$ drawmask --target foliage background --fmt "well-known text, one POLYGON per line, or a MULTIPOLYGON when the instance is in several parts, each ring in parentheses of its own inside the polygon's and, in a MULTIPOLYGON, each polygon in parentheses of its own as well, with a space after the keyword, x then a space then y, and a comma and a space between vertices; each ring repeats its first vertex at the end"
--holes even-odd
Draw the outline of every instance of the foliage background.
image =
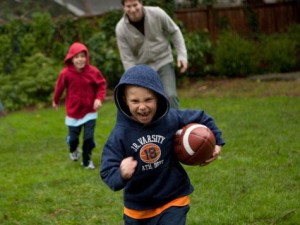
MULTIPOLYGON (((207 167, 186 167, 195 188, 187 224, 223 225, 228 224, 252 225, 259 224, 294 225, 300 222, 299 187, 299 110, 299 81, 276 81, 264 82, 260 80, 238 79, 255 73, 299 70, 300 27, 295 25, 285 35, 265 36, 258 34, 255 39, 239 36, 227 30, 216 43, 211 42, 207 32, 189 33, 182 27, 188 48, 191 68, 185 77, 191 78, 192 83, 184 79, 180 80, 178 91, 184 108, 202 108, 214 117, 223 132, 226 142, 221 158, 207 167), (254 62, 250 67, 242 57, 250 57, 245 52, 253 52, 251 45, 255 46, 254 62), (241 60, 251 72, 239 72, 243 67, 235 65, 241 60), (246 49, 239 49, 237 44, 242 44, 246 49)), ((65 140, 66 131, 63 124, 65 114, 63 109, 56 111, 46 108, 34 110, 27 107, 25 111, 11 112, 7 117, 0 117, 1 168, 0 175, 0 224, 8 225, 17 224, 59 224, 66 225, 89 224, 122 224, 122 192, 112 192, 101 181, 97 170, 87 171, 68 159, 65 140)), ((85 42, 91 50, 93 62, 105 73, 111 88, 123 72, 114 38, 114 25, 121 15, 119 11, 100 18, 88 18, 80 19, 67 16, 53 19, 48 13, 37 13, 28 19, 20 18, 11 18, 8 23, 0 24, 0 100, 10 112, 33 104, 41 108, 51 104, 51 97, 55 80, 62 66, 62 60, 71 42, 79 40, 85 42)), ((99 113, 100 120, 96 128, 97 146, 93 153, 94 163, 99 166, 102 146, 113 125, 116 113, 114 103, 108 100, 99 113)))
MULTIPOLYGON (((50 105, 55 81, 63 65, 63 59, 70 45, 76 40, 84 43, 89 47, 91 58, 91 63, 98 67, 107 79, 109 88, 112 89, 117 83, 123 72, 123 68, 117 47, 114 30, 117 22, 122 17, 122 11, 115 10, 98 17, 79 18, 69 15, 53 17, 51 13, 42 13, 39 9, 26 17, 14 17, 8 18, 7 22, 0 25, 0 100, 8 111, 14 111, 26 107, 36 105, 41 107, 50 105)), ((263 35, 258 32, 252 37, 245 37, 241 36, 225 26, 217 41, 213 43, 207 31, 187 32, 180 21, 175 20, 182 30, 186 43, 189 59, 190 68, 183 78, 178 76, 178 86, 182 85, 182 80, 186 78, 203 77, 245 77, 260 73, 276 73, 300 70, 300 25, 296 24, 290 27, 289 31, 285 34, 263 35)), ((174 1, 167 1, 146 0, 143 4, 162 6, 172 17, 174 10, 174 1)), ((174 58, 177 53, 174 49, 174 58)))

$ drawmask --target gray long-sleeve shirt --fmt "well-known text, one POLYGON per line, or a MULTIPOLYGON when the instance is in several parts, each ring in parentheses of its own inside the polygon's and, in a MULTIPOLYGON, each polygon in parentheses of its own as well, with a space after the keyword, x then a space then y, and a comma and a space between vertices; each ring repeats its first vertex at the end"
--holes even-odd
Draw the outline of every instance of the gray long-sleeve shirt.
POLYGON ((169 63, 173 62, 173 56, 170 42, 172 42, 176 50, 177 56, 177 60, 182 60, 187 62, 187 52, 183 36, 180 29, 170 17, 161 8, 157 7, 144 6, 143 8, 145 16, 144 23, 144 35, 130 23, 128 17, 125 15, 121 18, 116 27, 116 33, 117 41, 123 65, 126 71, 130 67, 139 64, 147 64, 156 70, 169 63))

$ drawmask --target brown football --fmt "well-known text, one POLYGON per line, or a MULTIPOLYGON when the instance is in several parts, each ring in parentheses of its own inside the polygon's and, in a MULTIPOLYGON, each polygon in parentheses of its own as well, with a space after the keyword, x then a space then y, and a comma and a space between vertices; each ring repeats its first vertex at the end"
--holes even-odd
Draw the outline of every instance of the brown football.
POLYGON ((185 126, 181 129, 176 132, 174 140, 174 146, 175 154, 180 162, 186 165, 200 165, 208 159, 212 157, 212 154, 216 144, 215 137, 211 130, 207 127, 201 124, 192 123, 185 126))

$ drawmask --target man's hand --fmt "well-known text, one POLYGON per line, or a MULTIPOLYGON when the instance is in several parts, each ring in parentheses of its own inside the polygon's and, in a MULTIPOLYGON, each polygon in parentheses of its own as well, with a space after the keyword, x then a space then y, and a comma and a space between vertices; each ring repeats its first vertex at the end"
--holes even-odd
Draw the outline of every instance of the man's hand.
POLYGON ((178 60, 177 65, 179 69, 180 67, 180 73, 182 73, 186 72, 186 71, 188 67, 188 63, 182 60, 178 60))

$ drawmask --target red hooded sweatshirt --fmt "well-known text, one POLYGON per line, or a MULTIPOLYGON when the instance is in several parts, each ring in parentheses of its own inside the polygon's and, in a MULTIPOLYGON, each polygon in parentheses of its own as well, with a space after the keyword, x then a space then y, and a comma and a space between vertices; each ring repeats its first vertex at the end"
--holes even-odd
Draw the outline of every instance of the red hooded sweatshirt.
POLYGON ((65 66, 61 71, 56 83, 54 93, 53 100, 57 105, 65 89, 66 89, 66 110, 67 116, 76 119, 81 119, 87 114, 95 111, 93 108, 93 106, 95 99, 100 99, 102 102, 105 98, 106 94, 106 81, 102 74, 100 70, 93 66, 89 64, 89 52, 86 46, 81 43, 76 42, 71 45, 67 54, 64 60, 65 66), (73 57, 80 52, 84 52, 86 56, 86 64, 82 71, 78 72, 72 62, 73 57))

